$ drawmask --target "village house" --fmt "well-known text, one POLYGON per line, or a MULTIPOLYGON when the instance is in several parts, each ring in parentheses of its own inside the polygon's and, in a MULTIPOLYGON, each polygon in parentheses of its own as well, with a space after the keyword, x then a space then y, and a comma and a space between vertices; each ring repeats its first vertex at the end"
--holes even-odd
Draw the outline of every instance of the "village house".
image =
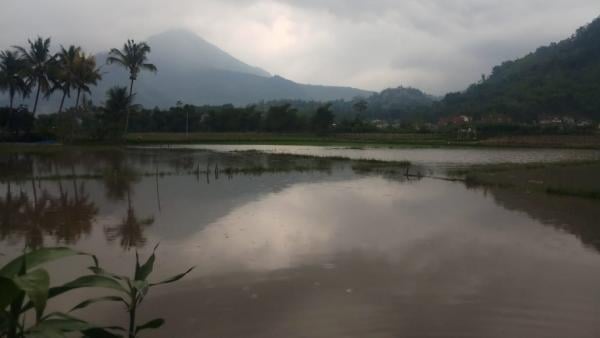
POLYGON ((440 127, 451 126, 462 126, 467 124, 471 122, 471 118, 465 115, 458 115, 456 116, 444 117, 439 119, 438 124, 440 127))

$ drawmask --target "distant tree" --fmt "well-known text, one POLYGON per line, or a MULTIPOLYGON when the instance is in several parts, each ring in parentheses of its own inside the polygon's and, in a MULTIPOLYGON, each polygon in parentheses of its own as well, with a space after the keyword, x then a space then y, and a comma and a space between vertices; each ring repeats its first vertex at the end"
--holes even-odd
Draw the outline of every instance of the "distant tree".
MULTIPOLYGON (((133 85, 139 74, 143 70, 147 70, 153 72, 157 72, 157 67, 153 64, 147 62, 148 55, 151 51, 150 46, 144 42, 137 43, 133 40, 128 40, 124 45, 121 50, 114 48, 109 52, 109 56, 107 59, 107 64, 116 64, 120 65, 128 70, 130 77, 129 96, 133 97, 133 85)), ((126 133, 128 129, 129 119, 129 113, 126 114, 125 131, 126 133)))
POLYGON ((81 56, 81 48, 72 45, 67 49, 61 46, 61 51, 56 55, 57 62, 50 70, 50 80, 53 84, 47 94, 48 95, 55 91, 62 91, 62 96, 58 112, 61 113, 63 109, 66 97, 70 97, 71 89, 75 88, 76 83, 75 72, 75 64, 81 56))
POLYGON ((264 123, 267 131, 273 132, 296 131, 302 128, 301 127, 300 123, 296 109, 292 108, 290 104, 285 104, 278 106, 271 106, 267 112, 264 123))
POLYGON ((75 108, 79 108, 80 97, 82 92, 85 93, 91 93, 91 89, 90 86, 95 86, 102 77, 100 70, 96 65, 96 61, 95 57, 91 55, 87 56, 81 52, 74 65, 75 85, 75 89, 77 89, 77 94, 76 99, 75 108))
POLYGON ((26 65, 22 59, 20 59, 17 52, 7 50, 0 52, 0 91, 9 93, 9 108, 12 112, 14 105, 14 98, 16 94, 21 94, 24 98, 29 92, 29 88, 24 77, 26 65))
POLYGON ((45 39, 38 37, 35 41, 28 40, 28 48, 17 46, 14 47, 21 53, 22 58, 26 64, 26 72, 29 86, 32 87, 37 86, 33 111, 31 112, 36 115, 40 93, 47 94, 51 87, 49 76, 51 69, 56 61, 55 56, 50 53, 50 38, 45 39))
POLYGON ((362 99, 359 100, 354 102, 353 105, 353 110, 357 112, 358 114, 362 114, 364 112, 368 109, 368 104, 366 100, 362 99))
POLYGON ((316 112, 313 117, 311 122, 313 130, 318 133, 325 133, 329 132, 332 128, 335 117, 333 113, 330 108, 332 106, 328 104, 318 108, 316 112))
POLYGON ((100 121, 99 131, 97 136, 102 139, 117 139, 123 136, 122 122, 131 109, 136 107, 132 104, 133 96, 129 95, 126 87, 113 87, 107 91, 105 107, 98 117, 100 121))

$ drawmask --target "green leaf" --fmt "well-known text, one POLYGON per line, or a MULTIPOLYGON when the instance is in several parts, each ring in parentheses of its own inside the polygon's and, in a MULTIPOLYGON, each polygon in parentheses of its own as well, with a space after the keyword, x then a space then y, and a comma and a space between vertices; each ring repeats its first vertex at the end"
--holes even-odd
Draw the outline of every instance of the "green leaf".
POLYGON ((124 331, 124 329, 120 327, 99 327, 69 315, 58 312, 47 315, 42 323, 36 326, 35 330, 51 330, 63 332, 79 332, 83 333, 84 337, 111 338, 120 338, 121 336, 110 332, 107 330, 124 331))
POLYGON ((32 338, 51 337, 49 338, 67 337, 64 333, 81 331, 93 327, 93 326, 82 320, 57 312, 55 312, 46 316, 44 319, 26 332, 25 337, 28 338, 32 338))
POLYGON ((9 312, 3 311, 5 310, 0 309, 0 337, 4 337, 3 335, 6 331, 8 328, 10 321, 10 317, 8 313, 9 312))
POLYGON ((42 269, 39 269, 24 275, 14 277, 13 280, 16 286, 27 294, 28 298, 35 308, 37 321, 41 318, 45 309, 48 296, 50 280, 48 272, 42 269))
POLYGON ((108 272, 101 268, 97 266, 95 266, 87 268, 94 273, 94 274, 113 278, 118 280, 122 280, 127 278, 127 277, 111 273, 108 272))
POLYGON ((82 302, 77 305, 68 312, 72 312, 76 310, 82 309, 86 307, 95 303, 102 302, 121 302, 125 304, 127 307, 127 303, 122 297, 118 296, 105 296, 107 297, 102 297, 90 299, 82 302))
POLYGON ((0 276, 11 278, 19 274, 25 261, 27 265, 27 269, 31 269, 39 265, 59 259, 71 256, 82 255, 90 256, 97 266, 97 260, 95 256, 63 247, 59 247, 57 248, 45 248, 36 250, 18 257, 7 264, 0 270, 0 276))
POLYGON ((147 281, 141 280, 134 280, 132 284, 135 289, 140 292, 144 293, 143 291, 147 289, 149 287, 149 283, 147 281))
POLYGON ((72 318, 63 318, 61 319, 48 319, 43 321, 30 330, 33 331, 37 331, 54 330, 62 332, 76 332, 81 331, 92 328, 93 326, 84 321, 72 318))
POLYGON ((172 277, 162 281, 155 283, 151 283, 150 286, 155 286, 164 284, 168 284, 179 280, 186 276, 186 275, 192 271, 195 267, 192 267, 186 271, 185 272, 172 277))
MULTIPOLYGON (((60 295, 75 289, 91 287, 98 288, 103 288, 115 290, 121 292, 127 293, 127 291, 123 288, 119 282, 109 277, 102 276, 98 275, 86 275, 78 278, 61 286, 50 288, 48 292, 48 297, 49 299, 60 295)), ((22 312, 29 310, 33 305, 29 303, 23 308, 22 312)))
POLYGON ((19 289, 12 280, 4 277, 0 277, 0 310, 4 309, 14 301, 19 295, 20 291, 19 289))
POLYGON ((161 327, 165 323, 164 319, 160 318, 158 318, 150 321, 142 325, 136 327, 135 331, 136 335, 141 331, 143 330, 150 329, 156 329, 161 327))
POLYGON ((158 249, 159 244, 157 244, 154 248, 152 253, 151 255, 145 263, 141 266, 139 266, 139 259, 137 251, 136 252, 136 269, 134 279, 137 280, 146 280, 148 277, 152 272, 155 260, 155 254, 157 247, 158 249))
POLYGON ((132 284, 133 288, 137 291, 138 297, 139 295, 137 302, 141 302, 148 292, 149 290, 149 282, 144 280, 134 280, 132 284))
POLYGON ((51 288, 49 294, 49 298, 51 298, 64 293, 70 291, 74 289, 91 287, 98 288, 104 288, 111 289, 122 292, 126 293, 127 292, 120 283, 112 278, 100 275, 86 275, 78 278, 61 286, 51 288))

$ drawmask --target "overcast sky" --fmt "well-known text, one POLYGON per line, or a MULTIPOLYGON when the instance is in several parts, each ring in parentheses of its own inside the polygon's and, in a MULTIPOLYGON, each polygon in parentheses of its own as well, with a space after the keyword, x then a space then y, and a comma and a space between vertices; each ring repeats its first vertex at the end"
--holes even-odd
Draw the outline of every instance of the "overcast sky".
POLYGON ((143 39, 171 28, 187 28, 245 62, 299 82, 315 84, 346 85, 373 90, 401 85, 418 87, 435 95, 463 89, 503 60, 519 57, 541 45, 568 37, 579 27, 600 15, 600 1, 595 0, 272 0, 2 0, 0 4, 0 48, 24 43, 27 38, 39 35, 50 36, 58 43, 83 45, 90 53, 121 45, 126 38, 143 39))

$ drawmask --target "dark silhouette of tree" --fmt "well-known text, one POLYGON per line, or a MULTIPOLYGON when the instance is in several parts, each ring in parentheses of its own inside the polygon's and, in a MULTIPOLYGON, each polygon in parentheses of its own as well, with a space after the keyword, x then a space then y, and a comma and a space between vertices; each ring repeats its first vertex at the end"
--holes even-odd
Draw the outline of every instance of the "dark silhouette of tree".
POLYGON ((20 53, 22 58, 26 64, 26 72, 29 86, 32 87, 37 86, 33 111, 32 111, 34 115, 37 111, 37 110, 40 93, 47 94, 51 87, 49 75, 56 61, 55 56, 50 53, 50 38, 45 39, 38 37, 35 41, 28 40, 29 45, 29 49, 18 46, 14 46, 20 53))
POLYGON ((81 48, 72 45, 67 49, 61 46, 61 51, 56 55, 57 61, 55 66, 50 69, 50 79, 53 85, 47 94, 48 96, 55 91, 62 91, 62 96, 58 113, 62 112, 66 97, 70 97, 71 89, 75 88, 76 82, 75 69, 75 65, 81 54, 81 48))
POLYGON ((100 72, 100 68, 96 67, 96 61, 95 57, 91 55, 87 56, 81 52, 74 65, 75 81, 75 89, 77 89, 77 92, 75 108, 79 107, 80 98, 81 92, 90 94, 91 90, 90 86, 95 86, 102 77, 100 72))
POLYGON ((332 129, 334 120, 335 117, 333 113, 330 109, 330 105, 329 104, 322 106, 318 109, 313 117, 311 122, 313 130, 318 133, 327 133, 332 129))
POLYGON ((126 215, 118 225, 105 227, 105 233, 107 240, 111 242, 117 239, 120 239, 120 244, 123 249, 128 250, 135 248, 143 247, 147 240, 144 234, 144 229, 154 223, 154 218, 150 217, 141 219, 137 216, 131 200, 131 186, 127 190, 127 196, 128 206, 126 215))
POLYGON ((368 108, 368 104, 366 100, 362 99, 359 100, 353 103, 353 110, 360 114, 364 113, 368 108))
POLYGON ((275 132, 292 131, 301 129, 301 123, 297 113, 296 109, 292 108, 290 104, 285 104, 283 105, 270 107, 266 115, 264 123, 267 131, 275 132))
POLYGON ((114 87, 108 90, 106 98, 107 98, 103 111, 98 115, 100 124, 100 129, 98 137, 101 139, 116 139, 124 135, 122 127, 122 123, 131 110, 136 108, 136 106, 132 104, 133 97, 127 94, 127 88, 123 87, 114 87))
POLYGON ((73 193, 71 196, 62 186, 61 180, 58 181, 59 187, 59 196, 50 201, 51 216, 46 219, 48 229, 57 242, 63 242, 66 244, 73 244, 77 242, 83 234, 89 234, 92 228, 93 221, 98 212, 96 205, 90 200, 89 196, 85 191, 85 187, 83 183, 77 185, 75 176, 73 176, 73 193))
POLYGON ((9 108, 12 113, 14 105, 14 99, 15 95, 20 94, 24 97, 28 95, 29 91, 29 88, 24 77, 26 66, 25 62, 20 58, 17 52, 7 50, 0 52, 0 91, 4 92, 8 92, 9 98, 9 108))
MULTIPOLYGON (((133 87, 135 80, 137 80, 139 73, 143 70, 154 72, 157 72, 157 67, 153 64, 147 62, 148 55, 151 51, 150 46, 144 42, 137 43, 133 40, 128 40, 124 45, 121 50, 114 48, 109 52, 109 56, 107 59, 107 64, 116 64, 126 68, 129 72, 130 85, 129 88, 129 96, 133 97, 133 87)), ((125 133, 127 133, 129 121, 129 112, 127 112, 125 123, 125 133)))
POLYGON ((11 182, 7 180, 7 189, 4 197, 0 197, 0 239, 4 240, 14 237, 19 231, 19 225, 24 224, 25 217, 24 212, 25 206, 28 201, 26 195, 22 192, 15 195, 12 193, 11 182))

